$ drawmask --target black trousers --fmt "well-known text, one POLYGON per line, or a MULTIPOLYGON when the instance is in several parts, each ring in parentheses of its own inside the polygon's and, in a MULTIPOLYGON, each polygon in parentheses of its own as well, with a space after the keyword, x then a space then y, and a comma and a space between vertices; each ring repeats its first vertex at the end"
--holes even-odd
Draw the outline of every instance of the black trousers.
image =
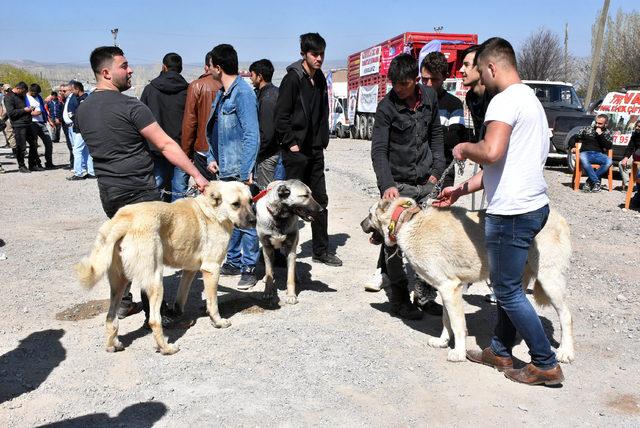
POLYGON ((55 124, 51 127, 53 132, 52 136, 52 140, 54 143, 58 143, 60 140, 61 126, 62 125, 53 123, 55 124))
POLYGON ((52 166, 53 164, 52 158, 53 148, 52 141, 48 131, 45 123, 39 124, 41 123, 31 122, 32 132, 32 136, 35 140, 36 148, 37 146, 37 138, 41 139, 45 148, 45 166, 52 166))
MULTIPOLYGON (((397 245, 392 247, 382 244, 381 247, 378 262, 378 268, 389 277, 390 283, 390 300, 392 304, 398 304, 410 302, 410 296, 408 288, 408 280, 404 270, 402 253, 397 245)), ((423 185, 416 185, 401 183, 395 183, 401 197, 409 197, 413 199, 418 203, 422 203, 428 197, 434 186, 430 183, 423 185)), ((428 291, 431 287, 416 275, 416 292, 419 298, 424 294, 435 294, 434 291, 428 291)))
POLYGON ((311 224, 312 234, 312 247, 314 255, 321 255, 327 253, 328 249, 328 210, 327 212, 328 200, 324 171, 324 154, 322 148, 314 148, 309 151, 303 152, 292 152, 289 150, 283 150, 283 162, 285 170, 286 179, 299 179, 309 187, 312 193, 313 198, 322 206, 323 210, 311 224))
POLYGON ((63 121, 61 125, 63 133, 65 137, 66 144, 69 151, 70 156, 69 159, 69 164, 72 169, 73 167, 74 162, 73 149, 73 145, 69 136, 69 126, 65 123, 63 121))
POLYGON ((33 138, 33 131, 31 125, 23 126, 13 128, 16 145, 16 159, 20 167, 25 167, 25 156, 27 144, 29 144, 28 165, 29 169, 31 169, 38 165, 39 162, 37 150, 37 138, 33 138))

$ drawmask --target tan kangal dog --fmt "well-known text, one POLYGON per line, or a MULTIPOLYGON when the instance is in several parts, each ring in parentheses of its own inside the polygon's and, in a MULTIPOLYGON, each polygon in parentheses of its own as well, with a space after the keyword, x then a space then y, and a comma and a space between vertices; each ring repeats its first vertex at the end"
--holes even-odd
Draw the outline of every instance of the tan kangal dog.
MULTIPOLYGON (((387 246, 398 245, 416 272, 440 293, 444 304, 443 321, 444 326, 440 338, 432 337, 428 342, 430 347, 444 348, 448 346, 451 339, 455 339, 455 344, 448 354, 448 361, 466 361, 466 326, 462 299, 463 285, 488 279, 489 270, 484 238, 484 212, 473 212, 457 207, 439 209, 431 207, 421 210, 414 200, 407 198, 399 198, 392 201, 382 200, 372 206, 368 216, 360 224, 365 233, 373 233, 370 241, 381 244, 382 238, 387 246)), ((561 343, 557 351, 557 359, 562 362, 570 362, 574 360, 572 316, 565 301, 565 291, 571 255, 571 244, 568 224, 560 214, 552 209, 547 223, 535 239, 530 249, 523 282, 524 287, 534 280, 534 299, 540 305, 552 304, 559 316, 562 332, 561 343)))
POLYGON ((220 267, 226 255, 228 242, 233 228, 255 228, 256 218, 251 207, 251 196, 247 186, 237 182, 211 182, 203 194, 193 198, 182 199, 174 203, 154 202, 139 203, 121 208, 113 218, 104 223, 100 229, 91 254, 75 266, 81 285, 90 289, 107 273, 111 289, 111 300, 106 320, 107 340, 106 349, 110 352, 123 350, 123 346, 117 337, 118 329, 118 320, 115 315, 129 280, 148 294, 150 308, 149 321, 158 350, 165 355, 173 354, 180 349, 174 344, 168 344, 164 336, 161 321, 160 308, 163 297, 163 265, 183 269, 175 304, 177 310, 182 313, 192 281, 198 270, 202 271, 207 303, 207 309, 215 328, 225 328, 230 326, 230 322, 219 315, 217 293, 220 267))

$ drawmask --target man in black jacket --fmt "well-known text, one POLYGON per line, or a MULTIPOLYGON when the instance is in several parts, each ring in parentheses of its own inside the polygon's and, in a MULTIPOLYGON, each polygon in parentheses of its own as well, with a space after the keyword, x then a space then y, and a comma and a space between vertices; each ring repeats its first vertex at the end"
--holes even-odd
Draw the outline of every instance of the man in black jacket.
POLYGON ((312 261, 332 266, 342 266, 342 261, 335 255, 328 252, 328 215, 327 211, 328 199, 324 171, 324 156, 323 151, 328 145, 329 138, 328 119, 328 100, 326 80, 321 70, 325 52, 326 42, 318 33, 307 33, 300 36, 301 59, 287 67, 287 73, 281 83, 276 110, 276 132, 283 150, 283 162, 287 179, 299 179, 309 186, 315 199, 324 209, 312 224, 312 261))
MULTIPOLYGON (((433 189, 445 168, 443 129, 440 123, 436 92, 432 88, 416 83, 415 78, 418 67, 417 60, 407 53, 394 58, 390 65, 388 76, 392 83, 392 89, 377 106, 371 146, 371 155, 378 186, 383 198, 391 200, 402 196, 411 197, 419 203, 425 200, 433 189)), ((401 317, 409 319, 419 319, 423 314, 410 301, 407 278, 404 272, 401 252, 396 248, 387 247, 382 245, 378 265, 382 273, 387 275, 390 281, 390 298, 392 305, 392 311, 401 317)), ((432 301, 432 306, 425 309, 431 313, 441 313, 441 308, 432 301)))
POLYGON ((7 114, 13 127, 16 144, 16 157, 19 168, 19 172, 24 173, 43 170, 44 169, 38 166, 37 140, 33 134, 31 125, 32 119, 32 114, 35 110, 35 106, 26 107, 26 95, 28 88, 25 82, 19 82, 6 96, 5 103, 7 114), (27 142, 29 143, 28 170, 24 160, 27 142))
MULTIPOLYGON (((181 144, 182 122, 186 100, 188 84, 181 74, 182 68, 182 58, 176 53, 167 53, 163 59, 162 71, 159 76, 151 81, 143 90, 140 100, 149 107, 161 128, 177 143, 181 144)), ((154 146, 149 145, 154 159, 154 173, 158 189, 167 191, 171 191, 171 186, 174 167, 154 146)), ((168 193, 163 195, 163 200, 171 203, 171 197, 168 193)))
POLYGON ((256 91, 258 102, 258 107, 260 138, 260 146, 256 163, 256 183, 261 189, 265 189, 270 182, 285 178, 276 175, 277 168, 281 158, 279 146, 275 136, 275 109, 279 91, 271 82, 274 71, 272 63, 267 59, 262 59, 251 64, 249 70, 251 74, 250 79, 256 91))

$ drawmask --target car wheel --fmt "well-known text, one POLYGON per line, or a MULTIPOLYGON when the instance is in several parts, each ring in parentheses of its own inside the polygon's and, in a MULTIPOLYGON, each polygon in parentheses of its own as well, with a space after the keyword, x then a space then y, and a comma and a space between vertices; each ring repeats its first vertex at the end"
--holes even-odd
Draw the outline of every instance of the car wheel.
POLYGON ((367 139, 367 119, 365 115, 361 115, 358 129, 359 133, 359 138, 363 139, 367 139))
POLYGON ((573 174, 575 170, 575 160, 576 162, 575 154, 570 151, 567 154, 567 166, 569 170, 570 173, 573 174))

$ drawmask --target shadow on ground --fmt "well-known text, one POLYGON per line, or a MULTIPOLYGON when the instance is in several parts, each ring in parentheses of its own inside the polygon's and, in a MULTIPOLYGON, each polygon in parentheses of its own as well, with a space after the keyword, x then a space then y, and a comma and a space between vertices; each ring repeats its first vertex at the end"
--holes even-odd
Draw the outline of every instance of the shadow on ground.
POLYGON ((40 426, 49 428, 102 427, 129 427, 150 428, 166 414, 168 409, 166 405, 162 403, 149 401, 151 402, 138 403, 124 408, 116 417, 111 417, 105 413, 95 413, 40 426))
POLYGON ((61 329, 51 329, 32 333, 20 342, 17 348, 0 356, 0 403, 13 399, 23 394, 37 389, 47 378, 51 373, 66 357, 66 351, 60 341, 65 332, 61 329))

